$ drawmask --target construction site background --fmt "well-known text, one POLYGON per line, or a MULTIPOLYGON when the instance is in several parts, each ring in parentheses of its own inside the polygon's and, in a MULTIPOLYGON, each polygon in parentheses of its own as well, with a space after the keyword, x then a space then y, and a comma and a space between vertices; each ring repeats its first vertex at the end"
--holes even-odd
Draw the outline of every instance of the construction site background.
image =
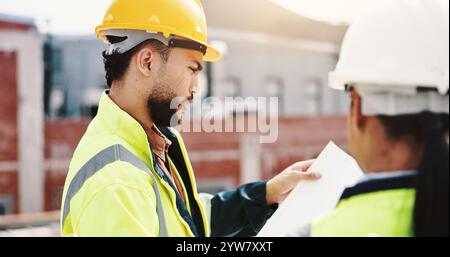
MULTIPOLYGON (((328 72, 333 69, 337 61, 340 45, 347 26, 329 24, 307 18, 289 11, 267 0, 209 0, 204 3, 210 29, 210 37, 225 53, 222 62, 208 65, 201 79, 202 97, 279 97, 278 139, 272 144, 260 144, 257 139, 260 133, 216 132, 196 132, 182 133, 198 182, 199 190, 212 193, 233 188, 241 184, 257 180, 270 178, 294 162, 314 158, 331 139, 342 148, 347 150, 346 117, 348 100, 345 94, 332 91, 327 84, 328 72), (235 20, 225 19, 224 13, 234 13, 235 20), (238 1, 241 7, 238 11, 233 7, 238 1), (255 12, 265 15, 254 16, 255 12)), ((99 97, 106 85, 100 52, 106 47, 92 35, 58 35, 39 31, 33 19, 3 13, 0 5, 0 127, 0 236, 59 236, 59 212, 64 181, 73 152, 90 121, 95 114, 99 97)), ((228 119, 234 119, 243 115, 245 122, 258 111, 251 110, 244 113, 235 113, 228 119)), ((201 121, 193 119, 189 123, 197 123, 201 121)))

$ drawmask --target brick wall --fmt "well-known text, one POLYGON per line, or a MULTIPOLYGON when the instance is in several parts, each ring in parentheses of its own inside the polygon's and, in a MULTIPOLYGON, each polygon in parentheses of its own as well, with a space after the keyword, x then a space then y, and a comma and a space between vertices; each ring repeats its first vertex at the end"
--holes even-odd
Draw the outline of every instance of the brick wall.
POLYGON ((89 120, 55 120, 45 122, 45 142, 44 155, 46 162, 45 186, 44 207, 45 210, 55 210, 60 208, 61 197, 69 162, 78 143, 85 131, 89 123, 89 120))
POLYGON ((29 24, 16 23, 14 22, 0 21, 0 29, 16 30, 25 31, 29 30, 34 28, 34 26, 29 24))
MULTIPOLYGON (((331 139, 345 149, 347 140, 346 131, 346 119, 342 117, 322 117, 320 118, 279 118, 279 137, 274 144, 262 144, 260 154, 261 178, 268 179, 294 162, 316 157, 326 143, 331 139)), ((195 133, 182 133, 198 181, 201 186, 209 181, 231 180, 233 188, 241 183, 241 162, 240 141, 244 133, 207 133, 203 132, 195 133)), ((89 120, 52 120, 45 123, 45 164, 44 207, 46 211, 60 209, 61 195, 70 159, 77 144, 89 124, 89 120)), ((6 96, 0 106, 0 163, 17 161, 17 98, 15 66, 15 54, 0 52, 0 67, 8 67, 0 73, 0 94, 6 96)), ((5 164, 0 172, 0 194, 10 195, 14 198, 15 212, 19 211, 18 207, 17 167, 6 171, 5 164)))
POLYGON ((18 212, 18 181, 17 170, 18 148, 18 135, 17 122, 18 104, 17 81, 17 73, 16 69, 17 57, 15 52, 6 52, 0 50, 0 65, 1 69, 0 74, 0 94, 1 98, 0 111, 0 195, 12 197, 15 212, 18 212))
MULTIPOLYGON (((342 117, 324 117, 320 118, 279 118, 279 138, 274 144, 263 144, 260 158, 262 170, 261 177, 265 179, 270 178, 288 166, 295 162, 316 157, 330 139, 345 149, 347 140, 346 131, 346 119, 342 117)), ((239 185, 241 173, 240 166, 240 139, 243 134, 239 133, 208 133, 202 132, 190 133, 182 133, 199 185, 212 180, 229 179, 233 180, 233 186, 239 185)), ((46 171, 45 200, 45 210, 54 210, 59 208, 61 191, 64 183, 68 163, 77 144, 88 124, 87 120, 73 121, 63 121, 47 121, 45 127, 45 153, 46 163, 57 162, 53 166, 49 164, 46 171)))

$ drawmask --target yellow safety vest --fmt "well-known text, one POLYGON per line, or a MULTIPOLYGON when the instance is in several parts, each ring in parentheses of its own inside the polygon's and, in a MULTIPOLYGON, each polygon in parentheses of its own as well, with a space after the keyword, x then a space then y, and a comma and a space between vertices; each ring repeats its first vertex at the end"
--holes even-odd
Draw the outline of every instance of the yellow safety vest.
MULTIPOLYGON (((119 108, 109 97, 106 92, 102 95, 99 105, 98 113, 90 124, 75 151, 66 180, 62 200, 61 223, 61 232, 63 236, 194 236, 192 229, 183 218, 176 206, 176 193, 170 185, 162 179, 155 168, 150 146, 145 132, 141 125, 128 114, 119 108)), ((175 155, 169 157, 176 173, 185 190, 185 197, 190 214, 197 213, 202 224, 197 224, 198 229, 202 231, 202 235, 209 236, 210 232, 210 202, 210 196, 198 194, 193 171, 182 139, 178 131, 170 130, 176 137, 176 144, 179 148, 175 155), (179 173, 180 169, 186 170, 184 180, 179 173), (172 159, 179 160, 176 166, 172 159)))
POLYGON ((366 181, 346 190, 335 210, 328 214, 314 221, 310 227, 310 236, 371 236, 394 237, 406 237, 413 236, 413 214, 415 199, 415 175, 408 174, 398 176, 366 181))

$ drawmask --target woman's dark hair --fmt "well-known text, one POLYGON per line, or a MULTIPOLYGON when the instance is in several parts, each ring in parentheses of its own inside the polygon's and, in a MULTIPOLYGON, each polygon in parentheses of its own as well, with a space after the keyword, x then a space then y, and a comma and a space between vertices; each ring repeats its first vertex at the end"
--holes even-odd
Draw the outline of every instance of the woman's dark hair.
POLYGON ((414 221, 413 223, 415 236, 449 236, 449 146, 445 139, 445 133, 447 133, 449 128, 449 114, 436 114, 428 112, 424 112, 419 114, 395 116, 377 116, 385 128, 389 136, 393 139, 410 138, 419 143, 423 144, 423 152, 421 162, 418 168, 418 173, 416 185, 416 193, 414 211, 414 221))
MULTIPOLYGON (((107 54, 107 51, 103 51, 102 55, 106 74, 105 75, 108 87, 111 88, 112 82, 116 80, 121 80, 126 72, 129 66, 131 60, 134 55, 144 47, 150 45, 154 50, 160 54, 163 61, 167 62, 168 58, 169 58, 170 48, 159 41, 158 40, 150 39, 139 44, 126 52, 121 54, 116 51, 113 51, 112 54, 107 54)), ((111 43, 118 43, 128 38, 125 37, 107 36, 107 40, 111 43)))

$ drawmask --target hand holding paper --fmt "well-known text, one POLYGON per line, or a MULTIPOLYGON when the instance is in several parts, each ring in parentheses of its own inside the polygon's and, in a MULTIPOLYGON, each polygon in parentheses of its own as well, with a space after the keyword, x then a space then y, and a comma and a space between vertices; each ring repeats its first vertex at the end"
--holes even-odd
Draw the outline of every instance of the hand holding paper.
POLYGON ((309 169, 314 161, 310 159, 310 161, 297 162, 289 167, 267 182, 267 191, 266 196, 268 205, 271 205, 275 203, 279 203, 283 202, 300 181, 305 180, 316 180, 321 177, 320 173, 310 171, 309 169))
POLYGON ((279 208, 267 222, 257 236, 282 236, 309 223, 314 219, 333 210, 345 188, 353 185, 364 175, 354 159, 338 147, 331 141, 325 148, 310 168, 310 170, 320 173, 323 177, 316 181, 301 181, 289 195, 279 208))

